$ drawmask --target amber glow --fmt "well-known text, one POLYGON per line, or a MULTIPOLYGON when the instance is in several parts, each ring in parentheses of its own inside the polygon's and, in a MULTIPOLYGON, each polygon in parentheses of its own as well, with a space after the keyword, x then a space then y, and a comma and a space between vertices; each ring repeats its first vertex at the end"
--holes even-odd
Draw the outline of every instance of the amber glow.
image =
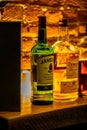
MULTIPOLYGON (((80 18, 81 25, 79 27, 79 32, 82 33, 82 32, 85 33, 85 25, 82 24, 81 20, 84 21, 87 17, 87 12, 84 13, 84 10, 82 13, 84 14, 80 15, 76 15, 78 14, 77 11, 79 7, 80 9, 78 10, 80 10, 84 8, 85 11, 85 3, 85 1, 83 5, 82 1, 83 3, 83 0, 78 2, 73 0, 70 1, 70 4, 69 1, 65 0, 58 1, 58 0, 36 0, 38 1, 32 0, 13 0, 11 1, 16 1, 22 3, 20 4, 15 3, 13 4, 7 4, 4 8, 3 15, 2 17, 4 21, 21 21, 22 25, 21 36, 22 41, 21 42, 21 67, 22 71, 24 69, 29 70, 30 68, 30 52, 32 47, 36 44, 37 38, 38 18, 39 15, 41 15, 45 14, 47 17, 47 39, 50 45, 54 45, 53 44, 56 40, 58 36, 58 21, 64 17, 65 17, 71 20, 72 19, 74 19, 74 21, 77 17, 77 21, 80 18), (26 3, 31 3, 32 6, 29 5, 31 4, 24 4, 26 3), (44 6, 43 7, 43 2, 46 5, 44 6), (50 6, 45 6, 48 4, 50 6), (41 7, 40 4, 40 3, 42 3, 41 7), (60 2, 60 7, 59 5, 60 2), (37 2, 39 1, 39 3, 37 2), (35 5, 34 3, 35 1, 35 5), (38 3, 38 6, 37 4, 38 3)), ((23 103, 22 101, 23 112, 27 111, 26 110, 26 107, 28 104, 29 103, 27 98, 27 96, 24 104, 26 104, 23 107, 23 103)), ((75 36, 78 36, 77 28, 76 30, 71 29, 70 32, 71 36, 73 34, 75 34, 75 36)), ((63 74, 62 73, 60 77, 59 77, 56 75, 54 75, 54 84, 58 84, 55 79, 60 78, 60 80, 63 76, 63 74)), ((72 46, 71 49, 73 49, 72 46)), ((58 49, 57 47, 56 50, 58 49)), ((21 99, 23 98, 22 96, 21 99)))

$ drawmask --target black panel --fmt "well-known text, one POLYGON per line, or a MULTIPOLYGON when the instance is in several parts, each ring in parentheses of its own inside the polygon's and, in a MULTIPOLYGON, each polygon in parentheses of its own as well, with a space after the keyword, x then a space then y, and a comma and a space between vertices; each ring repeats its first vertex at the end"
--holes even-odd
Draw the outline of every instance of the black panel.
POLYGON ((20 57, 21 35, 21 22, 0 22, 0 110, 3 111, 20 111, 20 57))

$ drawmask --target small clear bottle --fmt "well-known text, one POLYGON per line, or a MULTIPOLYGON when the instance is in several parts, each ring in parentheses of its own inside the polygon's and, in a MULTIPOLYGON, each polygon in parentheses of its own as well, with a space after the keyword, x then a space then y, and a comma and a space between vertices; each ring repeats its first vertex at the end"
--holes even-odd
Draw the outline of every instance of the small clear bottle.
POLYGON ((31 74, 32 90, 32 103, 38 105, 38 104, 41 105, 52 104, 53 102, 53 70, 54 56, 54 52, 52 47, 48 45, 47 41, 46 28, 46 17, 44 16, 39 16, 38 34, 38 39, 37 43, 31 50, 31 74))
POLYGON ((30 70, 23 70, 25 69, 21 70, 21 111, 23 112, 27 111, 25 110, 30 107, 31 103, 31 79, 30 81, 31 77, 30 70))
POLYGON ((76 101, 74 100, 78 99, 78 86, 79 88, 78 81, 78 66, 79 56, 79 52, 76 47, 69 43, 68 40, 69 42, 68 29, 68 23, 67 19, 61 19, 63 20, 59 21, 58 32, 58 39, 52 46, 54 50, 54 85, 53 89, 54 101, 61 102, 67 102, 76 101))

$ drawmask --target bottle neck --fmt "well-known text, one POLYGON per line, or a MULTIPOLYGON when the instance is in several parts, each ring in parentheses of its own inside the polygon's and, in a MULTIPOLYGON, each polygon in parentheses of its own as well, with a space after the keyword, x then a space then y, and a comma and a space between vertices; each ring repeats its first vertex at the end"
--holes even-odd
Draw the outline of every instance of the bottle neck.
POLYGON ((46 26, 44 27, 40 27, 39 25, 38 36, 38 42, 42 44, 47 43, 46 30, 46 26))
POLYGON ((58 29, 58 40, 61 41, 68 41, 69 40, 68 31, 68 27, 67 26, 63 27, 64 26, 59 26, 58 29))
POLYGON ((87 22, 86 24, 86 37, 87 35, 87 22))

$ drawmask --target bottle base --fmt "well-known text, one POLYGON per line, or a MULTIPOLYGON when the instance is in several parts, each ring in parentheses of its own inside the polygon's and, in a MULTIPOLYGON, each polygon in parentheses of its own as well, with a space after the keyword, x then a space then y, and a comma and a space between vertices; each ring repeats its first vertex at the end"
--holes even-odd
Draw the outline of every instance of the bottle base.
POLYGON ((57 102, 72 102, 77 100, 79 96, 78 96, 77 92, 75 95, 75 93, 73 94, 64 94, 54 95, 54 101, 57 102))
POLYGON ((87 91, 85 92, 81 92, 79 93, 79 97, 87 97, 87 91))
POLYGON ((62 99, 64 100, 60 99, 54 99, 55 102, 62 102, 60 103, 66 102, 64 103, 68 102, 66 103, 71 102, 73 102, 77 100, 78 98, 74 99, 62 99))
POLYGON ((42 101, 38 100, 34 100, 33 99, 32 104, 37 105, 49 105, 53 103, 53 101, 42 101))

